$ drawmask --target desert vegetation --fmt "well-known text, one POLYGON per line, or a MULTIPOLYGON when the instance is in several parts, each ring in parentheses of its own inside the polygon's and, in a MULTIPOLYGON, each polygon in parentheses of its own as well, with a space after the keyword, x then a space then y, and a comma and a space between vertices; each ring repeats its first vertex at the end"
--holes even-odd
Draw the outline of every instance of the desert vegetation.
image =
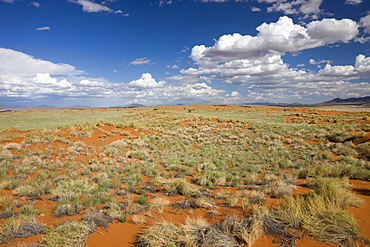
POLYGON ((337 246, 365 246, 370 236, 350 210, 356 208, 369 208, 368 202, 370 183, 370 114, 366 112, 334 112, 305 108, 285 108, 254 106, 201 105, 195 106, 142 107, 133 109, 34 110, 0 113, 0 245, 9 246, 99 246, 116 225, 120 230, 116 234, 126 234, 127 242, 114 246, 255 246, 263 237, 268 239, 270 246, 297 246, 299 241, 309 238, 337 246), (352 187, 353 181, 360 181, 367 188, 360 197, 352 187))

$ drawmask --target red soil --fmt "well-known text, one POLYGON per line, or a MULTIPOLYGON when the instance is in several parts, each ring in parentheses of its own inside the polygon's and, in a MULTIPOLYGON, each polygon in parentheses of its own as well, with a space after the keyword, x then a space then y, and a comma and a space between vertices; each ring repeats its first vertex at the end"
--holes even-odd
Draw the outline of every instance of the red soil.
MULTIPOLYGON (((229 208, 221 207, 217 208, 218 212, 218 216, 210 217, 206 209, 186 210, 183 211, 175 210, 171 207, 164 207, 163 213, 155 209, 142 213, 146 218, 146 222, 142 224, 134 224, 132 220, 132 216, 128 217, 128 221, 124 223, 115 222, 110 224, 107 229, 99 227, 97 231, 90 235, 86 242, 86 246, 91 247, 100 247, 133 246, 139 233, 148 226, 158 221, 165 220, 179 224, 184 223, 187 217, 194 217, 201 216, 207 219, 209 223, 215 223, 227 214, 235 213, 240 215, 247 214, 240 208, 240 204, 237 204, 238 207, 229 208)), ((350 208, 346 210, 355 217, 362 231, 360 236, 370 239, 370 182, 350 180, 353 190, 364 202, 363 206, 356 208, 350 208)), ((54 226, 61 222, 68 220, 80 220, 85 211, 82 211, 79 215, 67 217, 59 218, 52 216, 52 208, 58 203, 47 200, 43 197, 44 200, 36 200, 36 207, 40 208, 45 214, 38 216, 37 221, 43 223, 49 227, 54 226)), ((68 141, 73 142, 81 140, 85 143, 87 147, 91 146, 97 148, 108 144, 116 140, 130 138, 127 136, 122 136, 118 133, 112 133, 112 136, 106 134, 100 130, 94 129, 90 138, 83 138, 69 137, 68 141)), ((38 150, 44 150, 48 147, 55 151, 51 155, 53 160, 64 157, 57 157, 58 150, 61 148, 67 149, 68 144, 58 143, 53 142, 49 144, 38 144, 32 145, 28 148, 33 151, 38 150)), ((7 244, 0 245, 5 247, 16 246, 29 243, 39 242, 43 235, 38 235, 23 239, 16 239, 7 244)), ((298 246, 305 247, 315 246, 319 247, 332 246, 326 243, 319 242, 309 237, 297 240, 298 246)), ((311 113, 315 112, 322 115, 343 115, 348 113, 337 111, 324 111, 308 108, 298 108, 293 110, 307 113, 311 113)), ((253 246, 261 247, 270 246, 274 246, 274 237, 261 237, 253 246)), ((131 136, 147 135, 151 133, 158 133, 150 130, 130 128, 126 128, 122 131, 130 132, 131 136)), ((10 131, 23 136, 14 139, 10 142, 17 143, 21 143, 27 136, 28 131, 10 131)), ((297 190, 292 194, 306 194, 311 190, 301 186, 297 186, 297 190)), ((80 160, 85 162, 96 157, 89 157, 85 155, 76 155, 74 160, 80 160)), ((294 118, 300 116, 289 116, 285 121, 307 121, 306 117, 294 118)), ((209 110, 209 106, 195 106, 186 106, 187 109, 200 110, 209 110)), ((355 141, 356 145, 370 140, 370 133, 367 133, 365 137, 355 141)), ((217 107, 224 109, 236 110, 241 107, 246 108, 246 106, 222 106, 217 107)), ((106 125, 100 127, 102 130, 110 132, 116 127, 106 125)), ((275 206, 279 199, 269 199, 266 204, 270 206, 275 206)), ((161 107, 161 109, 171 109, 169 110, 183 109, 184 106, 161 107)), ((184 200, 182 196, 167 198, 172 202, 184 200)), ((224 192, 229 192, 234 195, 237 188, 223 188, 224 192)), ((5 190, 1 190, 0 196, 7 195, 11 195, 11 191, 5 190)), ((264 110, 271 110, 271 108, 260 106, 252 107, 264 110)), ((191 120, 180 123, 186 125, 191 124, 191 120)), ((65 138, 69 136, 69 132, 67 129, 64 135, 65 138)), ((227 128, 221 122, 219 128, 227 128)), ((275 110, 285 110, 282 108, 272 108, 275 110)), ((316 122, 320 124, 333 122, 316 122)), ((15 199, 22 200, 21 198, 14 196, 15 199)), ((18 152, 12 151, 13 155, 18 152)), ((61 175, 64 171, 59 171, 61 175)), ((5 220, 0 220, 1 224, 5 220)), ((212 120, 216 122, 217 118, 212 120)))

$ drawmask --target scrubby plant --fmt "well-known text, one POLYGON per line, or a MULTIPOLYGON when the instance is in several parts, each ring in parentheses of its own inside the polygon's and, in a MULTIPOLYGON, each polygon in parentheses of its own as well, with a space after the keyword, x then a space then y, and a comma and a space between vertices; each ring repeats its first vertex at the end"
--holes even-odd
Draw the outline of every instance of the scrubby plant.
POLYGON ((3 150, 12 150, 17 151, 21 150, 22 147, 21 144, 17 143, 8 143, 3 146, 3 150))
POLYGON ((355 219, 346 213, 339 210, 332 209, 334 210, 328 210, 315 214, 306 217, 303 221, 302 227, 306 230, 308 234, 320 241, 328 242, 337 245, 348 245, 348 239, 352 237, 356 237, 360 232, 357 224, 355 219))
POLYGON ((22 165, 25 166, 37 166, 41 164, 42 162, 41 158, 37 156, 35 157, 28 157, 24 159, 23 158, 22 165))
POLYGON ((58 181, 55 187, 56 188, 51 189, 50 194, 51 197, 55 197, 59 199, 57 200, 63 202, 66 201, 77 201, 80 197, 89 195, 93 190, 96 186, 91 182, 87 179, 81 179, 73 180, 69 179, 71 180, 64 180, 58 181))
POLYGON ((88 225, 94 224, 97 226, 99 226, 107 228, 112 220, 113 219, 106 214, 98 212, 87 212, 82 218, 83 221, 88 222, 87 226, 88 225))
POLYGON ((86 138, 90 138, 92 135, 92 130, 84 130, 82 131, 72 131, 70 134, 70 136, 74 136, 74 137, 82 139, 86 138))
POLYGON ((111 202, 107 204, 107 209, 108 207, 106 214, 107 212, 107 215, 113 219, 120 219, 122 217, 123 213, 121 210, 120 206, 115 202, 111 202))
POLYGON ((268 192, 272 197, 277 198, 281 198, 286 196, 291 195, 292 191, 296 189, 296 186, 286 181, 282 180, 278 180, 274 182, 269 184, 268 187, 268 192))
POLYGON ((96 159, 92 159, 90 160, 89 161, 89 168, 90 170, 95 172, 100 171, 104 168, 104 165, 96 159))
POLYGON ((39 212, 39 210, 31 205, 24 205, 21 209, 21 214, 29 218, 33 218, 35 214, 39 212))
POLYGON ((95 229, 95 225, 89 224, 89 222, 69 221, 61 223, 57 226, 47 231, 41 242, 42 246, 47 247, 52 247, 79 246, 84 246, 86 240, 89 234, 91 234, 95 229))
POLYGON ((321 178, 310 184, 314 191, 306 195, 294 196, 286 197, 278 206, 275 212, 276 217, 290 227, 295 228, 303 228, 310 234, 319 240, 339 244, 345 244, 349 239, 357 236, 359 232, 358 227, 355 223, 354 219, 341 210, 350 206, 358 206, 362 203, 359 199, 349 192, 346 186, 346 180, 331 179, 325 178, 321 178))
POLYGON ((132 218, 133 223, 136 224, 142 224, 146 222, 146 217, 143 215, 133 215, 132 218))
POLYGON ((63 203, 59 204, 53 208, 53 215, 57 217, 71 216, 74 215, 78 214, 80 211, 80 210, 79 206, 75 203, 69 204, 71 203, 63 203))
POLYGON ((238 243, 249 246, 252 246, 255 241, 262 235, 263 231, 263 219, 257 209, 246 218, 240 218, 236 216, 230 216, 219 222, 216 227, 222 232, 228 235, 232 236, 236 239, 238 243))
POLYGON ((264 204, 267 198, 266 199, 266 194, 264 192, 260 191, 254 191, 254 190, 250 192, 250 197, 249 202, 253 204, 257 204, 262 205, 264 204))
POLYGON ((42 233, 46 230, 46 227, 42 224, 37 222, 33 219, 29 219, 29 218, 23 216, 18 218, 13 217, 8 219, 1 225, 0 230, 0 244, 4 244, 11 240, 15 238, 24 238, 42 233))
POLYGON ((154 183, 158 184, 163 185, 166 191, 171 194, 174 195, 178 194, 186 196, 192 196, 196 194, 200 194, 200 192, 198 188, 194 185, 190 183, 185 179, 164 179, 160 177, 157 177, 154 182, 154 183))
POLYGON ((142 205, 147 205, 148 203, 148 198, 144 197, 145 196, 141 196, 137 198, 137 203, 141 204, 142 205))
POLYGON ((342 142, 355 140, 360 138, 364 137, 365 133, 364 132, 360 132, 355 134, 344 130, 336 130, 331 133, 327 135, 328 140, 332 142, 342 142))
POLYGON ((37 186, 39 185, 35 184, 22 184, 18 186, 18 187, 13 190, 13 193, 19 196, 24 196, 41 195, 42 193, 42 192, 37 186))
POLYGON ((3 212, 12 212, 14 208, 15 204, 14 205, 15 201, 13 197, 14 196, 9 195, 5 195, 0 197, 0 202, 1 208, 3 212))
POLYGON ((344 209, 350 206, 354 206, 359 207, 362 203, 362 201, 352 193, 348 192, 348 180, 344 178, 340 179, 321 178, 316 180, 309 185, 314 191, 317 195, 321 196, 327 205, 331 207, 336 208, 344 209))
POLYGON ((150 205, 154 207, 162 207, 170 205, 171 203, 167 198, 163 197, 157 197, 155 198, 150 201, 150 205))
POLYGON ((11 160, 13 156, 11 152, 8 150, 4 149, 0 151, 0 159, 1 163, 3 161, 7 161, 11 160))
POLYGON ((130 151, 125 155, 129 158, 137 158, 143 160, 147 160, 149 158, 149 154, 147 150, 143 149, 143 150, 134 151, 130 151))
POLYGON ((148 228, 140 235, 139 240, 139 244, 137 245, 145 247, 147 246, 154 247, 154 246, 163 247, 169 246, 171 244, 175 244, 175 246, 181 236, 178 227, 172 223, 168 222, 160 222, 148 228))

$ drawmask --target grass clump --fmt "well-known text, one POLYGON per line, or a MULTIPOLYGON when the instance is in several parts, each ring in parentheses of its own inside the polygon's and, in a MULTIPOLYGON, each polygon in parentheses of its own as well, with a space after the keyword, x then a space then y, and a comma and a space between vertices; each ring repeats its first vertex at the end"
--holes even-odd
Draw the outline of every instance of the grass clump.
POLYGON ((68 203, 64 203, 58 205, 53 208, 53 215, 57 217, 71 216, 74 215, 79 214, 80 210, 79 206, 75 203, 70 204, 68 203))
POLYGON ((159 184, 164 186, 165 190, 171 195, 177 195, 177 194, 185 196, 193 196, 197 194, 200 194, 200 190, 194 185, 190 183, 185 179, 164 179, 160 177, 155 179, 155 183, 159 184))
POLYGON ((180 234, 179 227, 169 222, 161 222, 148 228, 140 235, 139 241, 137 245, 135 245, 139 247, 154 246, 160 247, 162 246, 167 247, 165 246, 170 246, 170 244, 174 244, 179 241, 180 237, 180 234))
POLYGON ((329 207, 344 209, 350 206, 354 206, 357 207, 361 205, 362 201, 352 193, 348 189, 348 179, 344 178, 340 179, 320 178, 313 182, 309 186, 315 191, 313 192, 322 197, 325 203, 327 203, 329 207))
POLYGON ((83 247, 88 236, 88 235, 92 233, 95 227, 85 222, 73 221, 67 221, 60 224, 46 233, 42 241, 42 246, 47 247, 64 247, 68 246, 73 247, 83 247))
POLYGON ((161 222, 148 228, 140 235, 139 240, 136 246, 141 247, 147 247, 151 246, 155 247, 182 246, 194 246, 203 247, 210 246, 221 247, 225 246, 232 247, 237 247, 238 245, 235 239, 221 231, 216 226, 211 226, 202 218, 189 219, 188 217, 185 224, 177 226, 172 223, 166 222, 161 222))
POLYGON ((320 178, 309 185, 314 191, 306 195, 294 196, 286 197, 278 206, 274 213, 277 219, 281 221, 289 227, 304 230, 318 240, 338 245, 344 245, 359 234, 359 230, 354 218, 350 216, 341 210, 351 206, 361 206, 361 201, 348 191, 347 183, 347 179, 338 179, 320 178))
POLYGON ((177 226, 168 222, 161 222, 148 228, 140 235, 138 244, 136 246, 144 247, 145 246, 197 246, 201 247, 212 246, 222 247, 223 246, 234 247, 247 245, 248 246, 252 246, 255 241, 263 234, 264 216, 263 210, 256 209, 252 214, 245 218, 239 218, 236 216, 229 216, 222 220, 217 224, 209 225, 202 217, 194 218, 188 218, 184 225, 177 226))
POLYGON ((92 213, 90 212, 88 213, 82 217, 83 221, 88 222, 88 225, 94 224, 97 226, 101 226, 107 228, 112 219, 111 217, 103 213, 92 213))
POLYGON ((252 246, 255 241, 263 234, 263 219, 260 214, 259 210, 255 210, 249 217, 240 219, 236 216, 230 216, 226 218, 217 224, 217 228, 222 232, 233 237, 238 243, 243 245, 252 246))
POLYGON ((268 186, 269 192, 273 198, 282 198, 292 194, 292 191, 296 189, 296 186, 286 181, 282 180, 279 180, 272 183, 268 186))
POLYGON ((315 238, 320 241, 329 242, 333 244, 342 245, 347 245, 347 241, 352 237, 356 237, 360 232, 355 219, 344 212, 339 210, 327 210, 320 213, 306 218, 303 222, 303 227, 307 232, 309 234, 315 238))
POLYGON ((304 168, 299 171, 298 176, 299 178, 316 177, 331 177, 338 178, 347 177, 352 179, 356 179, 368 181, 370 180, 370 170, 364 165, 358 166, 360 165, 346 164, 331 164, 326 163, 322 164, 318 164, 308 167, 304 168))
POLYGON ((17 218, 12 217, 8 219, 7 219, 0 229, 0 244, 2 244, 6 243, 11 240, 17 238, 24 238, 35 235, 43 233, 46 229, 46 227, 42 224, 37 222, 33 219, 28 219, 27 217, 23 217, 17 218))

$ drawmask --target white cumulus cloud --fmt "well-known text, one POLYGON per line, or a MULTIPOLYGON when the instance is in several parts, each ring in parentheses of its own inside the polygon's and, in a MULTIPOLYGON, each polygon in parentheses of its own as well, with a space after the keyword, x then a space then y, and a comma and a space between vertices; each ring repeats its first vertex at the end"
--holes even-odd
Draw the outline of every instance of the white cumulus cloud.
POLYGON ((289 17, 283 16, 276 23, 264 23, 257 28, 258 34, 254 36, 250 35, 242 35, 237 33, 224 35, 217 40, 213 46, 198 45, 193 47, 190 56, 197 67, 180 70, 181 75, 171 77, 172 80, 180 80, 193 82, 218 80, 225 83, 248 86, 247 96, 262 100, 271 98, 275 95, 277 100, 285 98, 282 102, 295 101, 302 99, 308 99, 312 97, 334 95, 349 95, 352 91, 359 95, 369 94, 370 83, 362 82, 363 91, 353 89, 361 84, 349 82, 353 79, 359 80, 370 76, 369 58, 361 54, 356 57, 355 65, 334 66, 332 61, 327 59, 317 60, 311 59, 309 64, 317 64, 326 63, 325 67, 317 72, 302 69, 298 69, 303 66, 290 67, 282 58, 288 52, 298 52, 327 45, 355 41, 359 33, 359 24, 349 19, 338 20, 333 18, 310 22, 305 25, 294 24, 289 17))
POLYGON ((58 64, 40 59, 37 59, 31 56, 21 52, 10 49, 0 48, 0 76, 3 75, 29 76, 34 76, 38 73, 48 73, 52 75, 70 75, 81 74, 82 71, 77 70, 72 66, 67 64, 59 63, 58 64))
POLYGON ((315 21, 308 23, 306 27, 294 23, 290 17, 283 16, 275 23, 264 23, 255 29, 259 32, 257 36, 243 35, 236 33, 221 36, 212 47, 207 47, 200 45, 193 47, 190 57, 198 63, 202 64, 214 61, 218 62, 239 59, 254 59, 259 57, 263 57, 268 54, 291 52, 304 50, 338 42, 347 42, 356 37, 358 33, 358 24, 350 19, 337 20, 335 19, 325 19, 321 21, 315 21))
POLYGON ((307 29, 311 39, 321 41, 322 45, 327 44, 332 44, 338 42, 342 42, 346 43, 353 39, 357 36, 359 32, 358 30, 359 26, 354 20, 347 19, 337 20, 332 18, 330 19, 324 19, 320 21, 314 21, 307 24, 307 29))
POLYGON ((129 87, 142 88, 152 88, 161 87, 166 83, 165 81, 161 81, 157 82, 155 80, 150 73, 143 73, 140 79, 132 81, 129 83, 128 84, 129 87))
POLYGON ((350 65, 338 66, 332 66, 329 64, 326 65, 325 68, 319 71, 319 75, 328 76, 343 77, 341 78, 349 77, 353 78, 366 77, 370 77, 370 57, 366 57, 365 55, 361 54, 359 54, 356 58, 354 66, 350 65))
POLYGON ((367 16, 366 14, 366 16, 361 18, 360 21, 360 22, 366 33, 370 33, 370 11, 367 16))
POLYGON ((68 0, 69 2, 77 4, 82 6, 83 11, 91 13, 94 12, 104 12, 102 11, 108 12, 112 12, 114 11, 110 8, 106 6, 101 4, 95 3, 89 0, 68 0))
POLYGON ((80 75, 82 71, 76 70, 73 66, 66 64, 58 64, 38 59, 24 53, 16 51, 10 49, 0 48, 0 98, 15 99, 22 99, 23 101, 42 102, 52 102, 59 101, 62 106, 70 105, 74 102, 85 104, 89 102, 97 102, 95 106, 126 105, 135 102, 147 105, 170 104, 175 104, 181 102, 189 104, 196 102, 210 103, 212 102, 233 103, 240 99, 236 93, 224 94, 223 90, 214 89, 205 82, 188 82, 168 83, 162 80, 156 81, 150 73, 145 73, 137 80, 132 81, 128 83, 112 83, 100 78, 87 78, 80 75))

